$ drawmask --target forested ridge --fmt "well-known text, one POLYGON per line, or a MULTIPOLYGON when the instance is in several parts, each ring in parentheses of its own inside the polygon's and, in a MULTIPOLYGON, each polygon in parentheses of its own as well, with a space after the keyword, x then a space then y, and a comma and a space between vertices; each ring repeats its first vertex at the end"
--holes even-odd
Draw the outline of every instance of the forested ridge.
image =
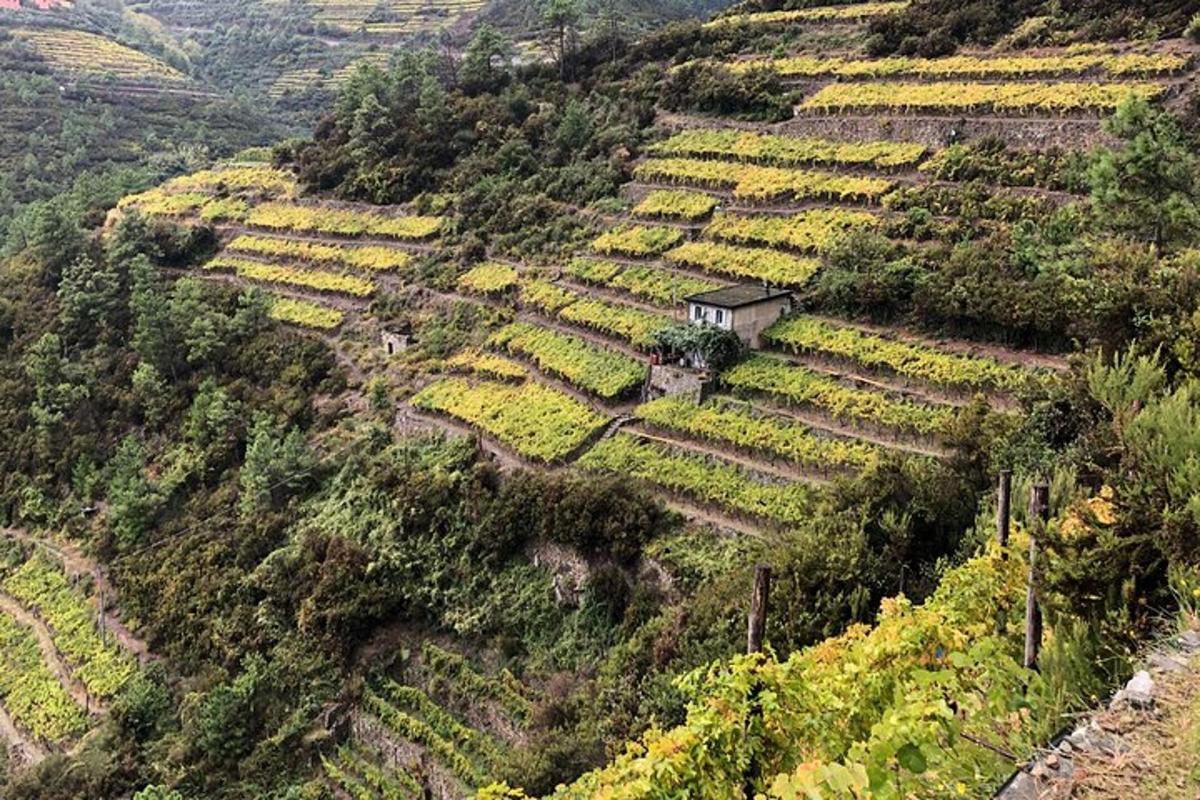
MULTIPOLYGON (((1200 592, 1200 146, 1193 88, 1200 10, 1187 4, 756 1, 725 8, 674 3, 669 13, 716 12, 647 29, 637 5, 549 1, 535 17, 499 2, 482 11, 457 52, 419 46, 348 72, 311 132, 263 148, 253 117, 221 102, 181 110, 198 142, 222 124, 220 159, 182 140, 159 150, 153 135, 48 200, 87 156, 22 165, 0 272, 0 732, 8 744, 0 785, 4 798, 773 798, 984 798, 1125 679, 1146 644, 1195 623, 1200 592), (778 286, 792 309, 763 330, 752 351, 732 333, 689 323, 683 298, 739 284, 778 286), (746 617, 757 566, 773 570, 764 650, 746 654, 746 617), (652 396, 654 368, 700 356, 704 392, 652 396), (1011 524, 997 543, 997 484, 1011 486, 1011 524), (515 31, 534 31, 546 57, 526 59, 515 31), (1028 638, 1027 594, 1035 598, 1041 626, 1028 638)), ((224 63, 141 45, 169 68, 219 81, 224 63)), ((252 34, 213 29, 206 44, 251 69, 252 34)), ((66 96, 54 140, 88 141, 66 96)), ((55 96, 50 78, 23 77, 10 87, 20 97, 55 96)), ((283 26, 298 36, 335 36, 338 17, 283 26)), ((380 3, 360 24, 391 25, 380 3)), ((137 124, 103 112, 105 131, 137 124)), ((0 57, 26 46, 0 39, 0 57)))

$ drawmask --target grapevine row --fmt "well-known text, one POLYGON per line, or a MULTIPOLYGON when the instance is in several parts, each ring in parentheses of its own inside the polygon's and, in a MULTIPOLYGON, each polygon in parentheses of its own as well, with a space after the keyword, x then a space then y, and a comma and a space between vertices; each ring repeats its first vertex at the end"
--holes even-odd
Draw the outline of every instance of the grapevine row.
POLYGON ((372 281, 354 276, 317 270, 300 270, 291 267, 264 263, 229 257, 218 257, 204 265, 204 269, 231 271, 242 278, 280 285, 309 289, 361 298, 369 297, 377 290, 372 281))
POLYGON ((885 0, 878 2, 864 2, 841 5, 822 6, 793 10, 735 14, 715 19, 705 24, 704 28, 713 29, 767 25, 778 25, 819 21, 831 21, 842 22, 859 21, 902 11, 911 5, 911 0, 885 0))
POLYGON ((655 343, 657 335, 677 324, 671 318, 632 307, 593 298, 581 298, 560 310, 557 316, 565 321, 625 340, 639 348, 648 348, 655 343))
POLYGON ((1164 94, 1165 87, 1147 83, 1109 84, 1083 83, 1014 83, 1004 84, 953 82, 921 84, 923 83, 834 83, 823 88, 802 103, 804 109, 822 111, 897 111, 1002 112, 1033 113, 1040 112, 1061 113, 1078 111, 1109 112, 1131 97, 1153 100, 1164 94))
POLYGON ((447 367, 451 369, 506 381, 521 381, 528 377, 529 371, 522 365, 512 360, 496 354, 477 350, 463 350, 446 361, 447 367))
POLYGON ((560 377, 577 387, 607 399, 612 399, 625 396, 641 385, 646 377, 646 366, 623 354, 605 350, 579 338, 524 323, 514 323, 494 334, 490 340, 490 344, 530 359, 542 370, 560 377))
POLYGON ((284 297, 276 297, 272 300, 269 315, 272 319, 310 329, 325 331, 335 330, 343 324, 345 315, 342 311, 305 301, 284 297))
POLYGON ((753 413, 740 405, 716 402, 699 405, 690 400, 674 397, 665 397, 640 405, 634 413, 637 417, 654 426, 675 431, 719 444, 730 445, 784 459, 807 467, 862 470, 879 462, 881 450, 876 446, 856 441, 826 438, 814 435, 808 427, 796 422, 773 416, 753 413))
POLYGON ((679 230, 669 227, 655 227, 638 225, 615 229, 604 233, 595 240, 591 246, 594 251, 606 255, 621 255, 633 257, 642 257, 658 255, 679 244, 683 239, 683 235, 679 230))
POLYGON ((721 214, 705 230, 706 237, 740 244, 758 244, 806 251, 827 252, 852 232, 875 224, 879 217, 867 212, 835 208, 810 210, 788 217, 721 214))
POLYGON ((639 216, 690 221, 700 220, 709 217, 718 204, 718 199, 706 193, 683 190, 656 190, 649 193, 634 209, 634 213, 639 216))
POLYGON ((607 419, 573 398, 553 389, 531 382, 516 386, 485 381, 473 384, 457 378, 448 378, 429 385, 411 399, 415 407, 452 416, 488 433, 523 456, 545 462, 559 461, 576 449, 607 423, 607 419))
POLYGON ((246 220, 248 225, 275 230, 289 230, 351 236, 371 235, 402 240, 424 240, 440 232, 444 222, 443 218, 427 216, 387 216, 373 211, 280 203, 267 203, 253 209, 246 220))
POLYGON ((380 272, 405 269, 411 264, 412 258, 408 253, 392 248, 374 245, 356 246, 335 245, 315 242, 299 241, 243 234, 236 237, 226 249, 231 252, 308 262, 338 264, 365 270, 380 272))
POLYGON ((768 800, 857 797, 882 800, 967 796, 971 788, 1003 780, 1012 770, 1011 752, 1022 759, 1033 751, 1038 733, 1032 723, 1054 707, 1054 690, 1020 665, 1019 619, 1028 571, 1021 558, 994 549, 947 573, 936 592, 920 607, 901 597, 885 601, 875 627, 855 626, 842 635, 796 652, 783 661, 761 656, 741 656, 717 668, 695 673, 686 682, 691 695, 685 723, 668 731, 651 731, 610 764, 554 791, 552 800, 652 800, 667 797, 729 798, 746 794, 747 775, 754 775, 753 795, 768 800))
POLYGON ((704 503, 780 523, 799 523, 811 513, 814 490, 802 484, 764 482, 745 470, 722 462, 689 453, 683 453, 622 433, 599 443, 580 459, 579 465, 587 469, 629 476, 691 497, 704 503))
POLYGON ((957 417, 950 408, 921 405, 903 400, 894 400, 881 393, 848 387, 831 378, 801 367, 763 356, 755 356, 739 364, 722 374, 722 381, 736 390, 766 394, 787 403, 813 408, 839 421, 859 423, 925 435, 935 435, 947 432, 957 417))
POLYGON ((75 674, 92 695, 102 698, 113 697, 135 673, 138 668, 132 658, 115 646, 107 644, 98 634, 95 615, 84 597, 73 590, 61 568, 39 555, 35 555, 9 576, 3 583, 4 591, 39 614, 51 630, 55 646, 63 655, 75 674))
POLYGON ((517 270, 510 266, 498 263, 489 262, 476 266, 460 277, 458 285, 461 290, 477 294, 488 295, 501 294, 515 287, 518 281, 518 275, 517 270))
POLYGON ((715 274, 764 281, 780 286, 799 287, 807 283, 821 267, 820 261, 768 249, 736 246, 711 242, 689 242, 665 254, 664 259, 670 263, 715 274))
POLYGON ((797 316, 781 320, 763 333, 766 340, 786 347, 798 353, 810 353, 836 357, 870 369, 882 370, 937 386, 958 389, 1015 391, 1030 385, 1032 376, 1028 371, 1000 363, 991 358, 968 356, 940 351, 923 345, 899 341, 807 316, 797 316))
POLYGON ((450 741, 441 736, 425 722, 397 708, 382 697, 368 690, 364 698, 365 707, 390 730, 401 737, 424 747, 438 761, 469 787, 479 786, 484 780, 484 776, 466 756, 450 741))
POLYGON ((763 202, 784 198, 801 199, 824 199, 836 201, 876 201, 895 185, 887 178, 847 175, 743 163, 735 163, 689 158, 663 158, 644 161, 635 169, 635 177, 644 181, 667 181, 716 188, 731 188, 735 198, 748 201, 763 202))
POLYGON ((685 297, 721 288, 721 284, 706 280, 678 275, 672 272, 647 266, 624 267, 620 264, 589 259, 576 259, 566 267, 566 273, 583 282, 621 290, 658 305, 676 307, 685 297))
POLYGON ((0 612, 0 699, 15 722, 43 741, 58 743, 75 737, 87 730, 88 720, 83 710, 73 700, 44 661, 35 635, 6 613, 0 612))
POLYGON ((923 144, 886 141, 844 142, 733 130, 694 129, 682 131, 650 147, 649 152, 664 156, 705 157, 721 157, 739 161, 754 162, 775 166, 792 166, 808 164, 867 166, 879 168, 892 168, 914 165, 928 150, 923 144))
POLYGON ((1005 77, 1076 75, 1099 71, 1114 77, 1168 74, 1184 69, 1190 61, 1186 56, 1171 54, 1076 54, 1049 56, 1027 56, 981 57, 962 55, 931 59, 896 57, 869 60, 813 57, 744 60, 731 63, 730 67, 738 73, 765 68, 787 77, 877 78, 895 76, 915 76, 932 78, 1005 77))

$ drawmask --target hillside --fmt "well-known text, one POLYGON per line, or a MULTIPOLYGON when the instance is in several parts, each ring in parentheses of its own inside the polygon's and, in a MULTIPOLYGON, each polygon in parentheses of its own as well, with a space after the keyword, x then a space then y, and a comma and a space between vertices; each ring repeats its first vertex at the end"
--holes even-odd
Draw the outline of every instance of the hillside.
MULTIPOLYGON (((541 35, 541 12, 526 3, 515 17, 498 4, 433 0, 420 2, 292 3, 258 0, 249 3, 152 1, 135 3, 82 0, 72 3, 13 3, 0 6, 0 88, 5 100, 4 151, 0 156, 0 239, 16 209, 66 190, 80 173, 93 182, 115 179, 123 190, 155 183, 211 158, 227 157, 249 146, 270 144, 307 130, 331 102, 340 84, 366 64, 385 70, 397 53, 435 44, 445 53, 464 53, 484 12, 493 10, 516 46, 499 39, 495 58, 538 60, 548 57, 541 35), (14 154, 40 153, 38 164, 14 154)), ((623 16, 605 29, 626 33, 660 19, 663 13, 681 14, 699 10, 683 4, 668 10, 640 10, 636 26, 623 16)), ((587 34, 600 24, 590 9, 574 29, 587 34)))
MULTIPOLYGON (((535 26, 519 6, 362 3, 241 4, 146 3, 139 7, 201 50, 71 29, 24 7, 6 45, 45 73, 39 91, 154 108, 195 121, 237 85, 266 87, 256 107, 325 112, 311 134, 266 147, 170 153, 172 163, 36 204, 13 225, 0 285, 0 518, 10 527, 0 543, 0 732, 11 746, 2 791, 11 798, 385 798, 989 798, 1017 772, 1033 774, 1065 723, 1104 701, 1177 618, 1193 627, 1200 587, 1200 320, 1200 173, 1195 94, 1200 8, 1027 3, 948 10, 941 1, 831 3, 752 0, 704 20, 647 26, 644 7, 565 4, 535 26), (437 49, 386 55, 402 34, 424 42, 483 23, 453 60, 437 49), (299 66, 311 48, 383 63, 387 70, 299 66), (764 649, 745 622, 753 583, 767 595, 764 649), (518 57, 522 29, 547 45, 542 58, 518 57)), ((1074 780, 1094 793, 1123 773, 1112 759, 1074 780)), ((710 9, 687 3, 656 9, 663 17, 710 9)))

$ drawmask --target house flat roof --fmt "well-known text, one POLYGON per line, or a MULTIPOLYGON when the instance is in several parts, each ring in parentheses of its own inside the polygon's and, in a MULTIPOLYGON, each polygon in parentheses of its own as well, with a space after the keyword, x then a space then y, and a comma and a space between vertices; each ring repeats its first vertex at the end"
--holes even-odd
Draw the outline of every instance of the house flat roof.
POLYGON ((743 284, 692 295, 685 298, 686 302, 713 306, 729 309, 733 309, 775 300, 788 296, 790 292, 780 289, 773 289, 755 284, 743 284))

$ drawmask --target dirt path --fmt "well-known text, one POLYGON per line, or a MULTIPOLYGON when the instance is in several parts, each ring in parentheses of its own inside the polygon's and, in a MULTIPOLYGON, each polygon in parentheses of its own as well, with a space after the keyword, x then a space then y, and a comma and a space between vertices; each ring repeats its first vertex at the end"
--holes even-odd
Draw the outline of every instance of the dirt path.
POLYGON ((43 661, 55 675, 62 686, 79 706, 88 709, 93 715, 106 711, 106 706, 98 700, 91 698, 83 684, 74 678, 54 643, 52 635, 45 623, 7 594, 0 593, 0 610, 12 617, 20 624, 33 632, 38 642, 43 661))
MULTIPOLYGON (((0 704, 0 738, 9 745, 10 759, 16 762, 16 766, 25 767, 33 766, 42 761, 49 755, 48 750, 34 739, 24 734, 15 724, 4 707, 0 704)), ((10 772, 13 770, 10 764, 10 772)))
POLYGON ((93 580, 95 587, 106 599, 103 617, 105 628, 123 649, 135 656, 141 663, 155 658, 145 641, 136 636, 121 620, 114 611, 114 602, 118 595, 110 580, 106 567, 86 556, 76 545, 67 542, 51 541, 37 537, 22 528, 0 528, 0 535, 40 548, 56 557, 63 565, 64 570, 69 577, 88 576, 93 580))
POLYGON ((1000 800, 1196 800, 1200 795, 1200 629, 1200 620, 1191 619, 1191 628, 1148 654, 1141 671, 1105 708, 1082 721, 1070 735, 1015 775, 996 796, 1000 800))

